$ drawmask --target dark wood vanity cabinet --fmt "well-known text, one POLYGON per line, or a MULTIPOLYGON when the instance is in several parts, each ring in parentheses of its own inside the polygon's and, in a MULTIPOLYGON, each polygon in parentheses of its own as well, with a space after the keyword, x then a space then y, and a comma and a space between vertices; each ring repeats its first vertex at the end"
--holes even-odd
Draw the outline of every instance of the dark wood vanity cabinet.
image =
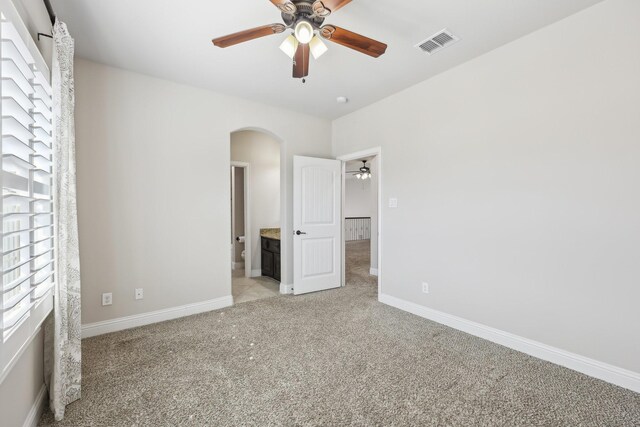
POLYGON ((280 242, 281 241, 264 237, 261 237, 261 260, 262 276, 270 277, 278 281, 281 279, 281 273, 280 242))

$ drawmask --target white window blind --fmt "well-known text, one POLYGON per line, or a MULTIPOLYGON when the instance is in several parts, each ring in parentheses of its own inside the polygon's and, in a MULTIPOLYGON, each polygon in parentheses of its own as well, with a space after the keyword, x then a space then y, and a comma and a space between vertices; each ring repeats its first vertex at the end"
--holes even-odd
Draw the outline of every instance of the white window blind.
POLYGON ((17 351, 29 340, 51 309, 51 292, 54 282, 54 262, 52 182, 52 100, 47 68, 14 8, 4 1, 0 24, 1 40, 0 54, 1 58, 0 73, 2 81, 1 93, 2 176, 2 200, 1 204, 2 220, 2 281, 0 305, 1 310, 0 323, 2 352, 0 374, 5 370, 17 351))

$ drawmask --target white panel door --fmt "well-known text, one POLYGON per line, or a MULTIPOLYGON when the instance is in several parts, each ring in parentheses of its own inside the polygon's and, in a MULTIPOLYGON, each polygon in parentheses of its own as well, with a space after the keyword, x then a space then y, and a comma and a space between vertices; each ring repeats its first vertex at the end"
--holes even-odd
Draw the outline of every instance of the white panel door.
POLYGON ((340 161, 306 157, 294 156, 294 192, 293 196, 294 256, 294 294, 301 294, 341 287, 341 189, 341 165, 340 161))

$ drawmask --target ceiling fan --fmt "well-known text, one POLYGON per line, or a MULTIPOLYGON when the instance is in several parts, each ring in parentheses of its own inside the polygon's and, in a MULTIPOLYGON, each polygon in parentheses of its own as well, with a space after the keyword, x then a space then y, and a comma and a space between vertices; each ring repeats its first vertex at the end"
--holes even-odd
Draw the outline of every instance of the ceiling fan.
POLYGON ((358 169, 360 170, 354 171, 349 171, 346 173, 350 173, 354 175, 358 179, 367 180, 365 179, 370 179, 372 176, 371 172, 369 167, 366 166, 367 161, 366 160, 362 160, 363 164, 364 165, 358 169))
POLYGON ((283 33, 286 29, 293 29, 293 34, 287 37, 280 47, 293 61, 293 78, 303 78, 308 76, 310 55, 317 59, 328 50, 322 39, 328 40, 376 58, 386 53, 387 45, 372 39, 333 25, 323 25, 327 17, 353 0, 269 0, 281 11, 284 24, 278 23, 263 26, 220 37, 212 40, 214 45, 223 48, 270 35, 283 33))

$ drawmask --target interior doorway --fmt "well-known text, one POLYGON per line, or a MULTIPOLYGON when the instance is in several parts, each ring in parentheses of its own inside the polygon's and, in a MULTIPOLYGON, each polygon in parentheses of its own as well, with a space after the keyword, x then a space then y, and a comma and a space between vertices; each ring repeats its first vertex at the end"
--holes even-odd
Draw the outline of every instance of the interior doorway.
POLYGON ((380 270, 381 252, 380 248, 381 200, 381 154, 380 149, 374 149, 343 156, 339 158, 343 163, 343 251, 344 256, 343 267, 343 283, 347 286, 354 284, 377 287, 378 295, 380 290, 380 270))
POLYGON ((280 180, 281 170, 281 144, 269 134, 253 130, 243 130, 231 134, 230 144, 231 202, 231 247, 232 295, 235 303, 241 303, 280 295, 281 263, 280 229, 281 219, 280 204, 281 184, 280 180))
POLYGON ((231 164, 231 236, 231 257, 232 261, 231 265, 232 271, 236 274, 240 273, 249 278, 251 274, 251 251, 246 252, 246 247, 251 247, 251 235, 247 232, 250 228, 249 180, 250 174, 250 163, 236 162, 232 161, 231 164))

